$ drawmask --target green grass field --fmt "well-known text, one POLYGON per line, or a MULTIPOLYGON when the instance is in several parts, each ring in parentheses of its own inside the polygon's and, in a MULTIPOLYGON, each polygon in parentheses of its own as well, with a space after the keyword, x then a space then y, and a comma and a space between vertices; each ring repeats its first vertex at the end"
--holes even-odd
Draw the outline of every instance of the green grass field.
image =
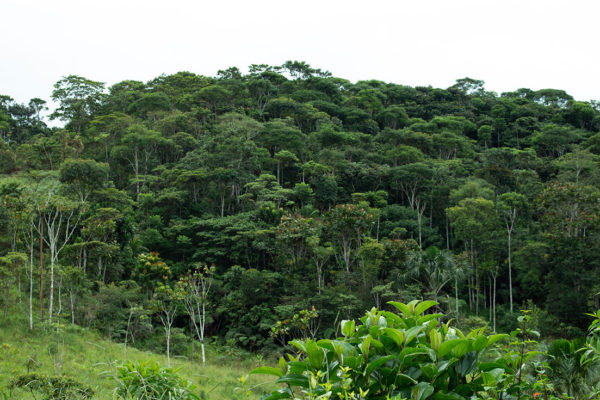
MULTIPOLYGON (((113 393, 116 383, 111 378, 115 372, 115 364, 124 361, 124 346, 104 339, 97 333, 72 325, 64 325, 59 328, 37 326, 33 332, 29 331, 25 318, 11 318, 6 320, 0 320, 0 399, 2 391, 11 399, 35 399, 28 391, 16 390, 9 392, 8 385, 12 378, 18 375, 33 372, 48 375, 66 375, 92 387, 96 391, 95 399, 114 399, 113 393)), ((251 376, 243 386, 239 379, 251 369, 266 362, 250 354, 241 352, 228 352, 231 354, 219 354, 220 349, 209 347, 207 353, 207 364, 204 369, 199 360, 191 361, 181 357, 172 357, 171 363, 181 376, 191 381, 196 387, 195 393, 204 399, 257 399, 274 386, 261 376, 251 376)), ((152 360, 166 366, 166 356, 138 350, 128 346, 126 359, 135 361, 152 360)))

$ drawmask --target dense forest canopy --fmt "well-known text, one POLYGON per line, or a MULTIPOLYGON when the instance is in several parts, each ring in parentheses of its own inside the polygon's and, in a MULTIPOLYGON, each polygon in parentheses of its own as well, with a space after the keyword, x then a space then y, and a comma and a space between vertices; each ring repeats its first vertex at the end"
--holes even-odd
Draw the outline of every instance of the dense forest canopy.
POLYGON ((576 336, 588 323, 584 313, 600 308, 599 196, 600 103, 577 101, 563 91, 521 89, 499 95, 485 90, 483 81, 465 78, 448 88, 412 87, 375 80, 352 82, 296 61, 277 66, 252 65, 246 75, 233 66, 210 78, 186 72, 160 76, 148 82, 128 80, 110 86, 79 76, 68 75, 56 83, 51 98, 59 105, 49 118, 64 121, 64 128, 49 128, 41 116, 47 104, 36 97, 27 104, 16 103, 8 95, 0 96, 0 270, 5 313, 15 291, 43 301, 44 318, 68 317, 70 321, 97 328, 118 341, 130 333, 140 341, 152 336, 152 324, 194 335, 198 332, 181 314, 168 315, 168 302, 177 297, 177 286, 211 284, 199 297, 208 308, 202 332, 253 350, 295 337, 294 329, 277 331, 277 321, 294 321, 316 309, 322 333, 336 321, 356 317, 373 306, 385 307, 388 300, 436 299, 442 311, 454 318, 478 315, 498 329, 509 329, 519 308, 535 308, 544 334, 576 336), (150 322, 141 315, 158 310, 150 322))

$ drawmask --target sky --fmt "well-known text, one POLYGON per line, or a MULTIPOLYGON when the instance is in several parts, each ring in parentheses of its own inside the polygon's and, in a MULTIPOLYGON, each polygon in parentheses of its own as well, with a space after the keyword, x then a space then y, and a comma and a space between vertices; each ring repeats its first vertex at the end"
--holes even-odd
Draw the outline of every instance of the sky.
POLYGON ((126 79, 147 81, 160 75, 184 71, 215 77, 218 70, 236 66, 245 72, 250 64, 280 65, 287 60, 300 60, 351 81, 375 79, 413 86, 449 87, 459 78, 468 77, 484 80, 486 89, 500 93, 524 87, 534 89, 553 88, 565 90, 578 100, 600 99, 600 80, 597 76, 599 60, 597 19, 600 14, 600 2, 593 0, 518 0, 393 0, 354 1, 320 0, 287 1, 283 0, 101 0, 0 0, 0 34, 3 40, 0 62, 0 94, 7 94, 20 103, 36 97, 49 100, 53 84, 63 76, 74 74, 111 85, 126 79))

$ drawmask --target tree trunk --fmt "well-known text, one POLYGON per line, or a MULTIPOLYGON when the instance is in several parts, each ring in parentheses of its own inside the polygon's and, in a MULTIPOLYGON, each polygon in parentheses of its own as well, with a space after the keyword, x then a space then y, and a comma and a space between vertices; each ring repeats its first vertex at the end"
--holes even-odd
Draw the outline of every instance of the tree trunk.
POLYGON ((43 322, 44 318, 44 312, 43 291, 43 252, 42 254, 43 248, 43 222, 41 218, 40 221, 40 302, 41 318, 41 322, 43 322))
POLYGON ((458 322, 459 314, 458 295, 458 279, 455 275, 455 302, 456 316, 458 322))
POLYGON ((166 333, 167 339, 167 367, 171 368, 171 328, 169 328, 166 333))
POLYGON ((30 246, 30 263, 29 280, 30 278, 29 287, 29 321, 30 331, 34 330, 33 329, 33 299, 32 301, 33 295, 33 233, 30 229, 30 238, 31 240, 29 244, 30 246))
POLYGON ((494 274, 493 279, 493 331, 496 332, 496 274, 494 274))
POLYGON ((511 242, 512 226, 508 231, 508 253, 509 285, 509 296, 510 308, 510 312, 513 313, 513 299, 512 278, 512 271, 511 250, 511 242))
POLYGON ((74 326, 74 303, 73 292, 71 291, 69 292, 70 302, 71 320, 71 321, 74 326))
POLYGON ((50 281, 50 285, 49 306, 49 315, 48 313, 50 325, 52 322, 53 313, 54 285, 54 256, 52 246, 51 249, 51 262, 50 281))

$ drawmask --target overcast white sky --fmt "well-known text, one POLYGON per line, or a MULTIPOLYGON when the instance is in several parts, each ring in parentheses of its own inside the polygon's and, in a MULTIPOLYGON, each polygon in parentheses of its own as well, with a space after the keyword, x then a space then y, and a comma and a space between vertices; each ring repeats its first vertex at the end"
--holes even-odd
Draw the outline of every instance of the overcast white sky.
POLYGON ((288 60, 301 60, 348 80, 376 79, 414 86, 423 85, 446 88, 459 78, 467 76, 485 81, 487 89, 500 93, 522 87, 563 89, 579 100, 600 99, 598 32, 599 1, 512 0, 490 1, 484 0, 356 1, 214 0, 210 1, 160 0, 0 0, 0 34, 3 40, 0 62, 0 91, 23 103, 34 97, 49 99, 53 84, 63 76, 74 74, 111 84, 127 79, 146 81, 159 75, 185 70, 213 77, 219 69, 237 65, 243 72, 252 63, 279 65, 288 60))

